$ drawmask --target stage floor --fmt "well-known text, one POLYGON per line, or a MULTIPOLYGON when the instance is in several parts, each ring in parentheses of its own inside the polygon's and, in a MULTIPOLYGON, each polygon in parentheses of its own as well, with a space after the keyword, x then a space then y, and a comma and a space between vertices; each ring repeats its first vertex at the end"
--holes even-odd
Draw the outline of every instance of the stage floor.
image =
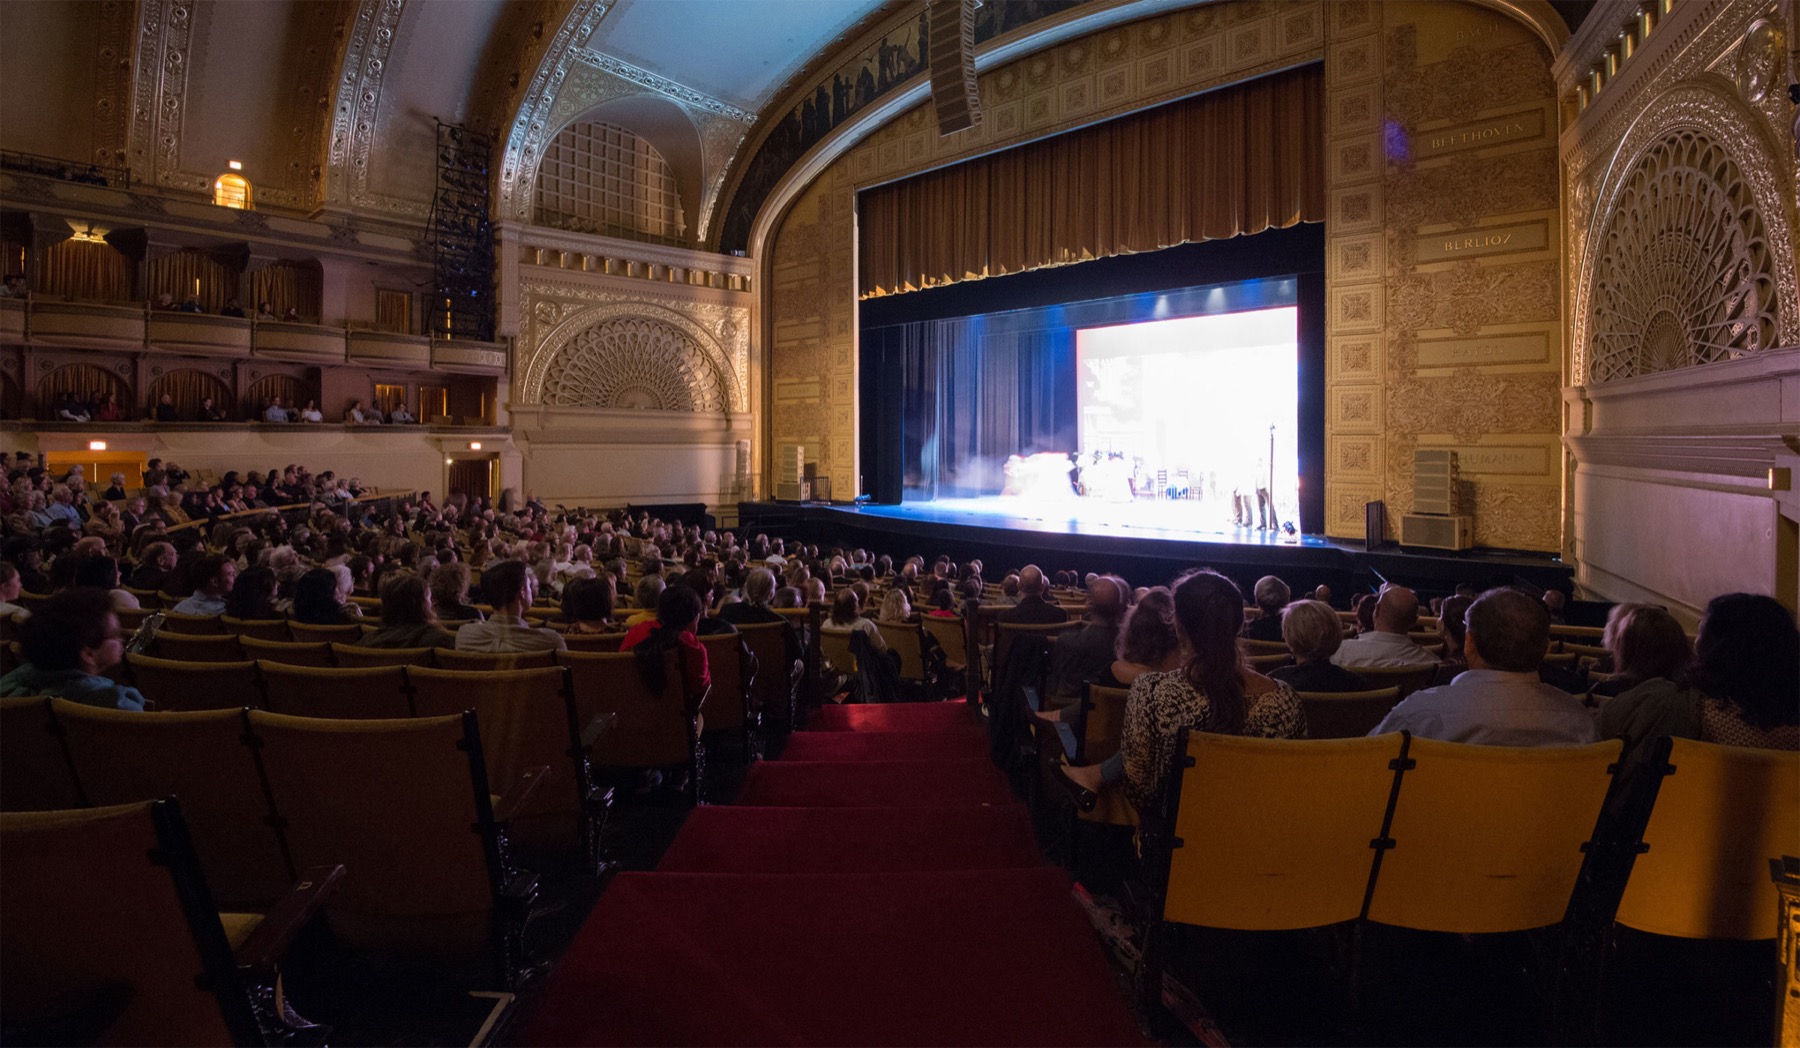
POLYGON ((966 499, 938 499, 933 501, 835 508, 864 517, 938 524, 987 527, 1047 534, 1075 535, 1293 548, 1325 548, 1336 545, 1320 537, 1235 527, 1228 520, 1221 522, 1213 504, 1184 500, 1142 500, 1124 503, 1088 498, 1047 501, 1006 496, 966 499))

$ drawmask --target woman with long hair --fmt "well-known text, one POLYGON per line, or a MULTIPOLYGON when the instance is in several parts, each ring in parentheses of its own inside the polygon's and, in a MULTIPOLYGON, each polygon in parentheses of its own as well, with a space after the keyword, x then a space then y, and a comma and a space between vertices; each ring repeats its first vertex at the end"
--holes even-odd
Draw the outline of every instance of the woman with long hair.
POLYGON ((412 571, 402 570, 388 574, 380 584, 381 628, 363 638, 361 644, 366 647, 385 648, 455 648, 455 636, 441 628, 433 603, 431 590, 425 578, 412 571))
POLYGON ((292 618, 297 622, 310 625, 338 625, 358 621, 360 617, 352 617, 345 608, 344 595, 336 572, 326 568, 315 568, 305 572, 294 584, 292 618))
POLYGON ((1182 662, 1181 642, 1175 628, 1173 596, 1168 588, 1159 586, 1148 590, 1128 611, 1118 637, 1111 673, 1120 686, 1129 687, 1138 677, 1151 672, 1164 672, 1178 668, 1182 662))
POLYGON ((276 606, 279 580, 274 570, 266 565, 254 565, 241 572, 232 590, 227 596, 225 614, 237 619, 250 620, 270 620, 284 617, 276 606))
POLYGON ((1241 592, 1232 580, 1206 569, 1183 576, 1172 588, 1176 629, 1187 659, 1179 670, 1141 675, 1133 682, 1127 703, 1122 742, 1126 794, 1142 813, 1153 809, 1174 756, 1175 739, 1182 729, 1267 738, 1296 738, 1305 736, 1304 712, 1291 688, 1251 670, 1238 643, 1244 604, 1241 592))
POLYGON ((684 584, 664 588, 656 600, 655 617, 632 626, 621 641, 620 651, 633 651, 637 654, 639 668, 651 690, 660 693, 666 684, 664 654, 672 650, 678 650, 690 705, 697 705, 710 688, 710 675, 706 650, 694 633, 704 609, 699 594, 684 584))
POLYGON ((1611 658, 1612 676, 1596 683, 1589 691, 1590 703, 1599 703, 1623 694, 1653 679, 1679 680, 1693 658, 1693 647, 1680 624, 1668 611, 1657 605, 1626 603, 1613 607, 1603 632, 1602 643, 1611 658))

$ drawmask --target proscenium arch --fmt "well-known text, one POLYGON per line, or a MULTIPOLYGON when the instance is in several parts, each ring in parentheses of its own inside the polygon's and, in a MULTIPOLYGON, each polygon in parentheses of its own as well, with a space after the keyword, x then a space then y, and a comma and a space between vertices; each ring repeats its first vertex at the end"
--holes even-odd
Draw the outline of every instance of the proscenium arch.
MULTIPOLYGON (((673 101, 651 93, 639 93, 605 100, 550 128, 542 139, 545 148, 568 128, 579 123, 605 123, 619 127, 636 135, 657 151, 673 173, 686 224, 684 239, 691 242, 699 225, 704 163, 699 130, 687 110, 673 101)), ((534 212, 543 154, 541 149, 531 160, 527 181, 529 209, 534 212)))
POLYGON ((1593 231, 1584 246, 1573 316, 1571 382, 1587 384, 1592 363, 1588 349, 1594 283, 1605 236, 1624 189, 1646 154, 1671 133, 1694 130, 1719 146, 1739 168, 1764 225, 1775 272, 1777 338, 1780 345, 1800 343, 1800 274, 1796 273, 1793 249, 1796 220, 1795 203, 1777 182, 1785 153, 1762 130, 1761 122, 1746 111, 1727 81, 1711 73, 1664 91, 1649 102, 1627 128, 1598 185, 1591 214, 1575 217, 1593 231))
POLYGON ((727 413, 742 412, 746 407, 744 390, 730 361, 730 355, 711 332, 677 311, 642 302, 621 302, 589 307, 564 318, 547 333, 528 365, 519 387, 523 403, 541 404, 543 387, 550 364, 576 335, 598 323, 620 317, 643 317, 667 324, 684 334, 699 348, 702 358, 718 374, 720 383, 726 392, 727 413))

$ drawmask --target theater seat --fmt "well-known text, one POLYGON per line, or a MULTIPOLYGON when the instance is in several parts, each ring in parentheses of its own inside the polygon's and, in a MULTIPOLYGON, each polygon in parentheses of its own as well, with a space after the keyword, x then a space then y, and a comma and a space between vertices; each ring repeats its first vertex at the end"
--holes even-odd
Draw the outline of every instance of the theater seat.
POLYGON ((1315 739, 1352 738, 1364 736, 1377 727, 1398 702, 1399 689, 1390 687, 1364 691, 1336 693, 1314 692, 1297 692, 1305 717, 1308 737, 1315 739))
POLYGON ((342 871, 318 870, 305 889, 283 896, 278 913, 219 915, 193 854, 178 802, 166 800, 70 811, 0 814, 0 1003, 10 1043, 86 1043, 156 1045, 265 1044, 252 1001, 274 990, 274 964, 298 928, 312 918, 342 871))
POLYGON ((0 698, 0 811, 37 811, 81 807, 84 802, 65 749, 63 738, 50 710, 50 699, 45 696, 0 698))
POLYGON ((267 710, 286 715, 351 719, 387 719, 414 716, 405 670, 399 666, 348 668, 333 668, 293 665, 269 662, 259 664, 265 691, 267 710))
POLYGON ((556 653, 549 651, 490 653, 459 651, 447 648, 436 648, 433 653, 437 668, 477 672, 488 671, 538 669, 554 666, 556 653))
POLYGON ((178 633, 213 635, 225 633, 220 615, 193 615, 169 610, 164 612, 164 620, 160 629, 178 633))
POLYGON ((208 663, 169 660, 131 653, 126 655, 126 665, 131 683, 160 710, 168 711, 226 709, 260 706, 262 701, 255 663, 251 661, 208 663))
POLYGON ((318 667, 328 667, 334 665, 330 643, 321 641, 306 641, 292 642, 261 640, 249 637, 243 637, 239 640, 245 656, 263 663, 318 667))
POLYGON ((156 657, 171 660, 193 662, 227 662, 242 661, 245 657, 235 635, 212 635, 188 634, 160 629, 151 644, 151 649, 156 657))
POLYGON ((337 665, 345 668, 412 665, 419 666, 434 666, 433 651, 430 647, 408 648, 376 648, 333 642, 330 646, 337 665))
POLYGON ((272 641, 288 641, 292 639, 286 619, 243 619, 224 614, 221 618, 221 623, 226 632, 240 636, 272 641))
POLYGON ((289 620, 288 629, 294 641, 320 643, 338 642, 354 644, 360 642, 364 631, 363 625, 356 623, 322 625, 308 624, 289 620))

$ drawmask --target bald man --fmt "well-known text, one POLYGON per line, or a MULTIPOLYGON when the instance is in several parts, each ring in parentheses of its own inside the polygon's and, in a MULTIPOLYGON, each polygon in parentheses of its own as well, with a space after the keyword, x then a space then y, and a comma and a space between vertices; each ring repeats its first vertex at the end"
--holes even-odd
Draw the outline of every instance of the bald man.
POLYGON ((1062 623, 1067 621, 1067 614, 1061 607, 1045 599, 1047 581, 1041 569, 1034 565, 1028 565, 1018 573, 1019 583, 1019 600, 1016 605, 1001 612, 998 617, 998 622, 1037 625, 1062 623))
POLYGON ((1062 706, 1080 697, 1083 683, 1107 678, 1114 659, 1118 636, 1131 594, 1129 586, 1117 577, 1094 575, 1086 586, 1089 608, 1088 619, 1082 626, 1060 635, 1056 643, 1052 661, 1050 692, 1053 701, 1062 706))
POLYGON ((1416 692, 1396 706, 1370 734, 1407 730, 1418 737, 1481 745, 1534 746, 1577 745, 1600 741, 1597 720, 1576 697, 1539 680, 1538 672, 1548 645, 1550 621, 1546 608, 1530 596, 1511 589, 1494 589, 1482 595, 1468 608, 1463 650, 1469 667, 1449 684, 1416 692))
POLYGON ((1335 664, 1353 670, 1360 668, 1412 668, 1434 666, 1440 661, 1435 654, 1413 642, 1407 634, 1416 627, 1419 605, 1417 594, 1403 587, 1390 586, 1379 595, 1374 609, 1373 630, 1344 642, 1330 660, 1335 664))

